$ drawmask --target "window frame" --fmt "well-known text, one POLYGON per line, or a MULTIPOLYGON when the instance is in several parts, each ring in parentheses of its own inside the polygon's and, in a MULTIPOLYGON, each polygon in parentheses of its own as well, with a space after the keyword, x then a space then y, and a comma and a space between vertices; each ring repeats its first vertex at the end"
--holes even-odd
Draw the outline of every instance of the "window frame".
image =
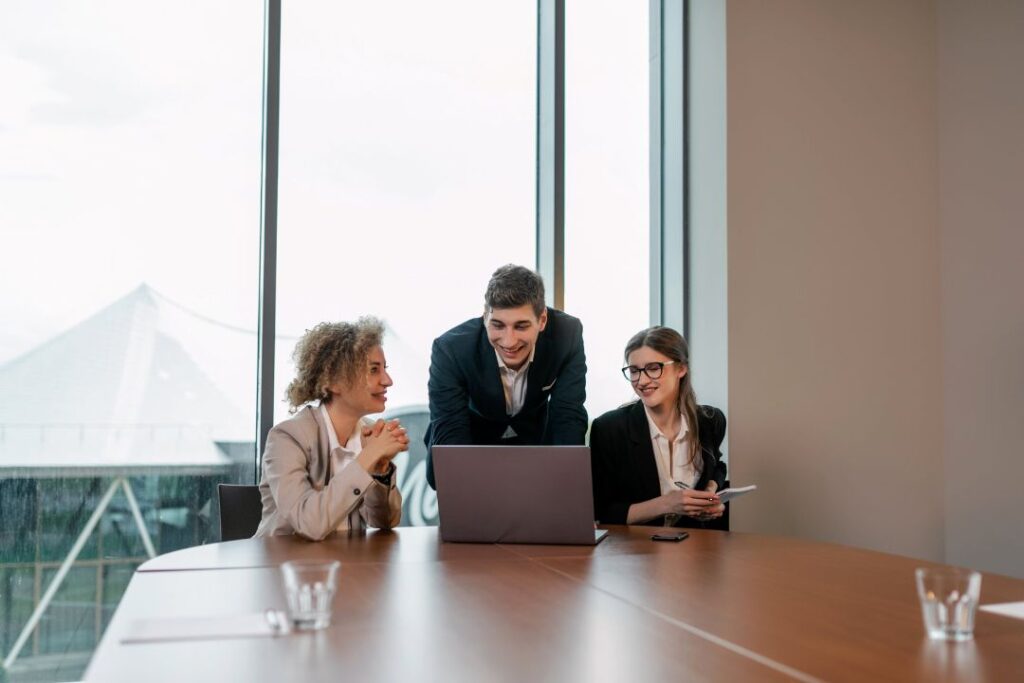
MULTIPOLYGON (((690 340, 689 232, 689 164, 687 138, 689 117, 688 38, 689 0, 649 0, 651 61, 650 74, 650 288, 650 323, 675 327, 690 340)), ((537 0, 536 169, 535 215, 536 269, 547 282, 547 304, 557 308, 563 307, 565 284, 565 157, 565 0, 537 0)), ((256 481, 260 473, 267 436, 273 424, 276 302, 278 169, 282 0, 265 0, 263 134, 257 372, 256 481)))

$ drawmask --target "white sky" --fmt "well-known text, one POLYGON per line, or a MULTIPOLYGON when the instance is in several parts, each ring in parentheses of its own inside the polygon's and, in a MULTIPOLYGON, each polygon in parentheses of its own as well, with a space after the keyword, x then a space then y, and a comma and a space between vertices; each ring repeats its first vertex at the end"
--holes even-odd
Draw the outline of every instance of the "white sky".
MULTIPOLYGON (((255 330, 257 305, 263 4, 239 1, 154 3, 5 0, 0 6, 0 245, 0 364, 30 349, 145 282, 177 302, 227 324, 255 330)), ((460 2, 286 3, 283 24, 278 302, 278 333, 293 337, 317 322, 374 313, 386 319, 399 338, 386 346, 396 383, 390 406, 424 402, 429 342, 444 330, 480 312, 483 288, 493 268, 507 262, 534 263, 534 223, 536 9, 534 3, 460 2)), ((647 323, 648 163, 648 50, 647 3, 567 2, 566 202, 567 310, 583 319, 590 371, 588 409, 593 417, 629 398, 628 386, 618 375, 624 341, 647 323)), ((223 379, 252 376, 254 346, 242 337, 234 349, 190 349, 203 367, 251 414, 255 382, 223 379)), ((291 340, 279 346, 278 396, 288 380, 291 340)))

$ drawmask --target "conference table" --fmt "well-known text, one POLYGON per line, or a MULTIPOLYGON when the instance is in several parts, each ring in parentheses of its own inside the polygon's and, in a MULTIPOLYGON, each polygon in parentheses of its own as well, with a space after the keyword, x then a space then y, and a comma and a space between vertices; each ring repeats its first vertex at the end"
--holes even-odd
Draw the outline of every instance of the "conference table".
MULTIPOLYGON (((923 630, 914 581, 914 567, 936 565, 899 556, 799 539, 696 529, 680 543, 651 541, 655 528, 608 526, 609 536, 595 547, 442 543, 435 527, 410 527, 337 536, 315 544, 296 537, 252 539, 199 546, 156 557, 138 568, 86 673, 86 681, 500 681, 704 681, 859 681, 1024 680, 1024 621, 979 610, 974 641, 955 643, 928 640, 923 630), (135 643, 122 642, 142 620, 251 614, 285 606, 279 565, 293 559, 339 559, 342 564, 331 626, 321 631, 262 637, 135 643)), ((994 574, 983 574, 981 604, 1024 601, 1024 581, 994 574)))

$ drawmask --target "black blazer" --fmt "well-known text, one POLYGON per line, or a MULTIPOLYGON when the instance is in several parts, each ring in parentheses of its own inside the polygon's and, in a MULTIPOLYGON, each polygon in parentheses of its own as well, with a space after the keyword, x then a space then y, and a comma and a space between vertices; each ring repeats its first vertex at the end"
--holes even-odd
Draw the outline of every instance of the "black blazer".
POLYGON ((470 319, 437 338, 433 343, 428 385, 430 421, 424 440, 427 447, 426 478, 431 487, 435 487, 431 450, 437 444, 505 445, 584 445, 588 419, 584 406, 586 364, 580 320, 548 307, 548 322, 536 341, 534 358, 527 372, 527 389, 523 407, 516 415, 508 416, 495 350, 488 340, 482 317, 470 319), (513 438, 501 438, 510 426, 517 436, 513 438))
MULTIPOLYGON (((595 512, 595 518, 604 524, 626 524, 629 506, 661 496, 661 488, 649 426, 642 402, 635 402, 608 412, 597 418, 591 428, 590 441, 595 512)), ((695 488, 704 489, 710 480, 717 481, 719 489, 724 489, 726 469, 720 448, 726 432, 726 418, 720 409, 710 406, 697 406, 698 433, 703 459, 702 473, 695 488)), ((715 522, 703 523, 682 515, 675 526, 690 527, 714 526, 715 522)), ((646 523, 653 525, 662 525, 663 517, 646 523)))

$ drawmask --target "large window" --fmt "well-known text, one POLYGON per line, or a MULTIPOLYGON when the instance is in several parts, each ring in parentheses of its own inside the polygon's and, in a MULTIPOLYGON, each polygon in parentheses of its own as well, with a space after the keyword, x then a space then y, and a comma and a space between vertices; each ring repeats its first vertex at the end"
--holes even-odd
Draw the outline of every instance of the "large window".
MULTIPOLYGON (((412 446, 397 462, 406 505, 404 523, 422 523, 437 518, 432 491, 425 490, 422 435, 427 423, 427 375, 432 339, 451 327, 482 313, 484 285, 495 268, 509 262, 532 265, 535 259, 534 198, 535 134, 536 8, 528 3, 481 3, 470 0, 408 1, 387 4, 322 2, 285 6, 282 23, 281 125, 276 396, 281 397, 294 372, 290 357, 298 334, 320 321, 353 320, 362 315, 375 314, 386 322, 385 352, 395 384, 389 391, 388 414, 399 416, 410 431, 412 446)), ((278 401, 274 422, 286 417, 286 404, 278 401)))
POLYGON ((375 315, 386 322, 385 350, 394 380, 385 417, 398 416, 411 432, 411 448, 396 460, 405 501, 403 525, 436 522, 436 502, 423 477, 429 356, 432 339, 483 310, 483 289, 496 266, 542 263, 552 297, 584 322, 591 419, 632 397, 619 372, 624 342, 653 318, 683 319, 679 296, 667 302, 656 275, 682 293, 682 147, 667 145, 665 103, 682 102, 682 3, 639 4, 577 0, 508 3, 483 3, 472 0, 268 3, 234 1, 170 3, 7 0, 0 7, 0 449, 0 681, 47 681, 79 679, 137 565, 157 553, 218 540, 217 482, 256 483, 258 427, 287 418, 284 390, 294 373, 291 357, 298 336, 317 323, 375 315), (274 317, 273 381, 257 390, 259 301, 274 317), (260 295, 260 266, 277 275, 260 295), (279 126, 274 119, 274 84, 280 84, 279 126), (667 24, 677 33, 651 40, 667 24), (269 220, 261 224, 261 189, 269 220))
POLYGON ((0 679, 15 681, 79 679, 136 565, 155 554, 217 539, 216 482, 253 480, 261 103, 262 6, 251 3, 40 2, 8 0, 0 5, 0 287, 0 562, 0 679))
POLYGON ((622 351, 629 337, 649 324, 649 53, 648 5, 607 0, 570 0, 566 2, 565 97, 565 308, 583 321, 587 360, 587 411, 592 419, 630 399, 634 395, 619 370, 623 365, 622 351))

